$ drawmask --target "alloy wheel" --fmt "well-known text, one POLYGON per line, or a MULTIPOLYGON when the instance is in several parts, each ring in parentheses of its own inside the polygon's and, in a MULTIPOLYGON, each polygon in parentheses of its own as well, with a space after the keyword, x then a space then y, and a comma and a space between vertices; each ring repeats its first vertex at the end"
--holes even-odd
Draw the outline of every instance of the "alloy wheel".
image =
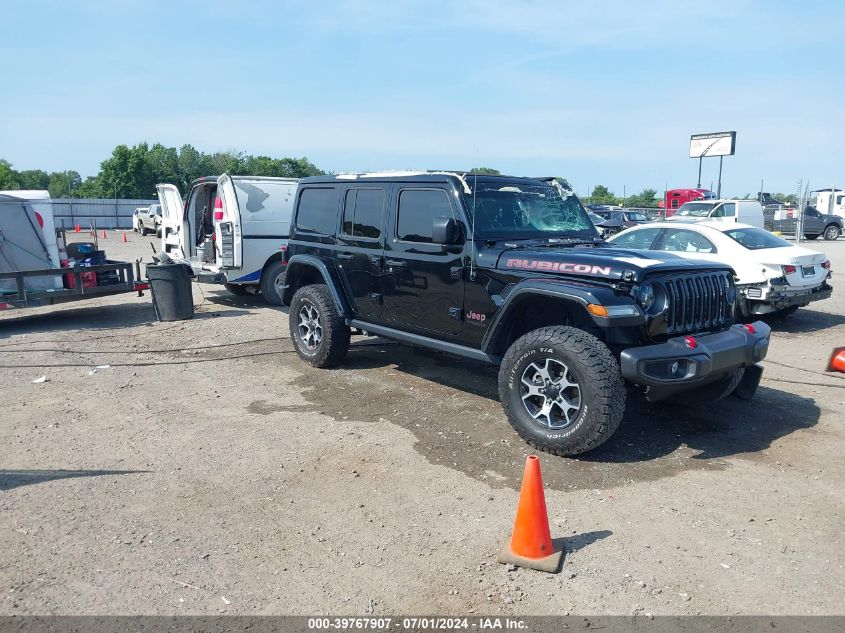
POLYGON ((306 303, 300 308, 299 315, 298 332, 300 337, 308 350, 313 351, 318 348, 322 340, 322 327, 319 321, 319 313, 315 306, 306 303))
POLYGON ((569 426, 577 417, 580 412, 582 403, 580 383, 564 362, 553 358, 545 358, 531 363, 527 366, 522 375, 520 388, 523 405, 530 416, 538 423, 548 428, 557 429, 569 426))

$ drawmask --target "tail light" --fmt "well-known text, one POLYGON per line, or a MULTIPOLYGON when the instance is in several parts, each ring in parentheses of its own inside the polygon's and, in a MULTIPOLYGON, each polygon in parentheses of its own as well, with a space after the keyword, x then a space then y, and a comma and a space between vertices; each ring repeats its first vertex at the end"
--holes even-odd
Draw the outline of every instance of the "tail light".
POLYGON ((828 259, 821 264, 822 268, 826 270, 830 270, 831 266, 831 263, 828 259))
POLYGON ((219 197, 215 197, 214 206, 214 212, 213 216, 215 221, 221 221, 224 219, 223 206, 222 199, 219 197))
POLYGON ((782 267, 785 275, 793 274, 797 272, 797 267, 792 265, 785 265, 782 267))

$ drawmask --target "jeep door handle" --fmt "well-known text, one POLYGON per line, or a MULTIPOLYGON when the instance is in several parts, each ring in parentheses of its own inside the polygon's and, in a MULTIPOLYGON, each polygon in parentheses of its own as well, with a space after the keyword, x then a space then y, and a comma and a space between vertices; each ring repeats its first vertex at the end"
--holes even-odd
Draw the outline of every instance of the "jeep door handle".
POLYGON ((337 256, 338 259, 346 260, 350 260, 354 259, 354 255, 349 253, 338 253, 337 256))
POLYGON ((405 261, 401 260, 385 259, 385 263, 388 267, 395 268, 400 268, 405 266, 405 261))

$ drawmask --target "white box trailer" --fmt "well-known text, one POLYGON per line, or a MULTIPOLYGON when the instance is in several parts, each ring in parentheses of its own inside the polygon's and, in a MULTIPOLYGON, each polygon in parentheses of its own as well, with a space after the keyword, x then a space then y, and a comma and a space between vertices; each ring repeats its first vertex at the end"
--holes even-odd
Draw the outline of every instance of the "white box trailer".
POLYGON ((812 201, 812 195, 815 194, 815 207, 821 213, 836 215, 845 219, 845 190, 833 188, 822 189, 812 192, 810 198, 812 201))
MULTIPOLYGON (((7 198, 0 208, 0 213, 4 213, 6 221, 3 226, 3 239, 5 243, 7 260, 2 271, 21 264, 14 264, 7 258, 14 257, 10 254, 16 251, 17 257, 13 260, 19 262, 23 254, 14 246, 16 238, 31 242, 33 238, 30 233, 32 228, 40 229, 40 241, 46 251, 47 261, 42 261, 36 268, 61 268, 52 204, 49 192, 45 190, 0 190, 0 196, 7 198), (30 226, 31 218, 35 221, 35 227, 30 226), (22 210, 31 208, 32 214, 22 210)), ((27 279, 27 287, 42 289, 62 289, 62 278, 41 277, 27 279)), ((27 256, 27 265, 33 264, 27 256)))

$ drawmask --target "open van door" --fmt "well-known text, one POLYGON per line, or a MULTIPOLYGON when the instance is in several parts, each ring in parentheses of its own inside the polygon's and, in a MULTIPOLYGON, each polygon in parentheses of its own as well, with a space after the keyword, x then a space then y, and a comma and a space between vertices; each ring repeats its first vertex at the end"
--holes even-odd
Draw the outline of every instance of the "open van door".
POLYGON ((221 258, 220 261, 222 268, 241 268, 243 260, 243 245, 240 212, 237 196, 234 185, 230 176, 224 174, 218 178, 217 195, 222 203, 222 210, 215 200, 215 236, 221 258))
POLYGON ((189 251, 186 247, 185 240, 190 233, 186 218, 184 206, 181 195, 177 187, 171 184, 157 184, 156 186, 162 207, 162 250, 175 259, 189 259, 189 251))

